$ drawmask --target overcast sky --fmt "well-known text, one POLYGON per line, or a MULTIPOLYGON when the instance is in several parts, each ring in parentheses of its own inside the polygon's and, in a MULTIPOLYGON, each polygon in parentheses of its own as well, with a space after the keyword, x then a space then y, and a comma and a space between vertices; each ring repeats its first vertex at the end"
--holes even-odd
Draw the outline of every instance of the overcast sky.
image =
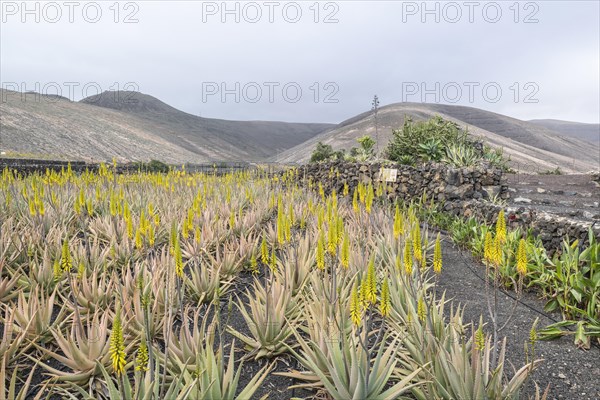
POLYGON ((247 2, 154 1, 109 2, 27 2, 27 10, 21 1, 1 1, 0 78, 3 87, 57 93, 57 86, 65 97, 81 100, 84 85, 91 96, 99 90, 136 89, 192 114, 215 118, 336 123, 370 109, 373 95, 378 94, 381 105, 404 101, 433 102, 473 106, 523 119, 546 118, 599 123, 600 93, 600 10, 598 1, 468 2, 349 1, 247 2))

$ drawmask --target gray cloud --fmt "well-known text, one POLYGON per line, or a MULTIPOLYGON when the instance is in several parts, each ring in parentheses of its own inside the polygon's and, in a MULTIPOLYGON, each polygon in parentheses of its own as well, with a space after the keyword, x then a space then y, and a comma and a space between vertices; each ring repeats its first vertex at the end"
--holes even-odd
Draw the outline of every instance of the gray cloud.
POLYGON ((74 10, 71 24, 64 2, 27 2, 30 11, 38 6, 40 21, 34 22, 35 13, 23 15, 22 2, 2 1, 0 69, 2 83, 24 82, 28 91, 51 82, 59 82, 66 96, 66 81, 81 84, 72 95, 76 101, 82 97, 81 85, 94 81, 104 90, 119 88, 132 81, 138 89, 189 113, 218 118, 328 122, 337 122, 369 109, 373 94, 378 94, 382 105, 407 100, 469 105, 525 119, 551 118, 589 122, 599 122, 600 66, 599 2, 550 1, 516 2, 393 2, 389 1, 283 2, 226 2, 229 11, 238 6, 240 22, 235 21, 236 13, 222 15, 222 2, 164 1, 120 2, 118 17, 111 2, 98 2, 102 14, 97 23, 87 22, 95 17, 94 7, 83 1, 74 10), (214 83, 231 91, 222 102, 221 93, 209 94, 206 90, 215 88, 214 83), (49 23, 57 6, 63 13, 59 23, 49 23), (259 21, 252 24, 257 8, 263 13, 259 21), (298 22, 292 23, 297 8, 303 12, 298 22), (129 13, 138 23, 123 23, 129 13), (257 86, 263 92, 259 102, 252 102, 257 96, 257 86), (294 103, 297 88, 302 89, 302 96, 294 103), (267 12, 275 5, 272 24, 267 12), (274 88, 272 102, 268 101, 270 87, 274 88), (324 23, 326 16, 339 22, 324 23), (423 5, 433 13, 424 14, 423 5), (81 12, 86 3, 88 14, 81 12))

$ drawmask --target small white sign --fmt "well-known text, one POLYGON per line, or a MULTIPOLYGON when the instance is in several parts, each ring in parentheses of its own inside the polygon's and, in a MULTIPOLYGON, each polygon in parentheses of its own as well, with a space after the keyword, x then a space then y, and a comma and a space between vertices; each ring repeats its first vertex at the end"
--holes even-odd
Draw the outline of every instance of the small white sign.
POLYGON ((397 174, 398 170, 397 169, 383 168, 382 168, 380 172, 380 180, 387 182, 395 182, 397 178, 397 174))

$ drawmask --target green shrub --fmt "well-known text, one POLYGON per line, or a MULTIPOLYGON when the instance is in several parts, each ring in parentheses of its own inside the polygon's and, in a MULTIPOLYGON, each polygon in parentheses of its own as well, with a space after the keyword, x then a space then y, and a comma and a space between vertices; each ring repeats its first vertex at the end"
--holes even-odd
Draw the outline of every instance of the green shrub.
POLYGON ((393 161, 399 161, 404 156, 418 157, 421 160, 425 161, 441 159, 442 154, 442 149, 452 144, 470 143, 467 133, 461 129, 456 123, 445 120, 438 116, 426 121, 413 122, 411 118, 406 118, 402 129, 392 131, 393 136, 385 151, 385 157, 393 161))
POLYGON ((311 163, 318 162, 326 161, 334 159, 344 159, 344 151, 342 150, 334 151, 331 145, 325 144, 318 142, 315 149, 312 154, 310 160, 311 163))

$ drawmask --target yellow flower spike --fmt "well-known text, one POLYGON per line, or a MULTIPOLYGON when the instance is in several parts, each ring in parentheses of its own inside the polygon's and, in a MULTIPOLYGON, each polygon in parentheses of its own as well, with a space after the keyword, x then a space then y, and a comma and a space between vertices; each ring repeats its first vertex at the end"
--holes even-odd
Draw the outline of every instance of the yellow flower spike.
POLYGON ((397 239, 402 235, 404 234, 404 228, 403 217, 400 211, 399 205, 397 204, 396 204, 394 220, 393 227, 393 234, 395 239, 397 239))
POLYGON ((66 237, 63 241, 61 256, 60 266, 62 270, 62 271, 67 272, 71 270, 72 266, 72 259, 69 247, 68 239, 67 241, 66 237))
POLYGON ((370 304, 369 297, 369 293, 368 276, 365 276, 363 280, 360 283, 360 299, 361 307, 364 309, 368 308, 369 304, 370 304))
POLYGON ((350 316, 352 321, 355 326, 360 326, 361 322, 362 307, 361 300, 358 288, 358 280, 354 283, 350 300, 350 316))
POLYGON ((277 268, 277 261, 275 249, 275 245, 274 247, 273 245, 271 255, 271 260, 269 266, 272 272, 275 273, 275 272, 277 268))
POLYGON ((285 217, 283 211, 283 207, 281 202, 279 199, 278 203, 277 226, 277 241, 279 245, 283 245, 285 242, 285 217))
POLYGON ((358 191, 359 190, 355 189, 353 195, 352 205, 354 213, 358 213, 359 209, 358 195, 358 191))
POLYGON ((344 197, 348 196, 349 192, 349 186, 347 182, 345 182, 343 188, 343 195, 344 197))
POLYGON ((317 243, 316 256, 316 260, 317 268, 322 270, 325 269, 325 243, 324 234, 322 230, 319 233, 319 237, 317 243))
POLYGON ((349 236, 347 232, 345 232, 343 236, 343 238, 341 250, 341 261, 340 259, 341 264, 344 268, 348 268, 349 266, 350 252, 350 240, 349 236))
POLYGON ((433 265, 433 269, 435 273, 439 275, 441 273, 442 269, 442 254, 441 245, 440 234, 438 233, 435 243, 434 248, 433 265))
POLYGON ((196 244, 200 244, 201 242, 201 231, 200 227, 197 226, 194 231, 194 240, 196 244))
POLYGON ((404 269, 407 275, 411 275, 412 274, 413 266, 413 259, 411 249, 411 245, 409 241, 408 240, 405 244, 404 249, 404 257, 403 261, 404 265, 404 269))
POLYGON ((415 220, 413 227, 412 234, 412 238, 411 238, 413 245, 413 250, 414 258, 419 262, 421 261, 422 255, 421 237, 420 226, 418 220, 415 220))
POLYGON ((367 290, 366 295, 367 293, 367 299, 371 304, 375 304, 377 299, 377 280, 375 268, 375 261, 374 256, 372 256, 369 263, 367 274, 367 290))
POLYGON ((91 216, 92 215, 94 210, 93 207, 92 199, 91 198, 86 201, 86 207, 87 215, 91 216))
POLYGON ((488 230, 486 233, 484 241, 484 262, 489 265, 493 262, 494 258, 494 248, 493 250, 494 245, 491 232, 488 230))
POLYGON ((501 238, 497 236, 496 237, 493 244, 493 261, 495 266, 498 267, 502 264, 503 258, 503 251, 502 249, 501 238))
POLYGON ((78 265, 77 279, 82 279, 85 274, 85 269, 86 271, 85 265, 81 260, 78 265))
POLYGON ((135 240, 134 240, 136 248, 140 250, 143 246, 142 235, 140 228, 139 227, 136 231, 135 236, 135 240))
POLYGON ((126 221, 126 229, 127 237, 131 239, 133 238, 133 223, 131 219, 132 218, 127 218, 126 221))
POLYGON ((331 256, 335 256, 337 248, 337 239, 338 237, 336 229, 336 224, 334 224, 330 223, 328 233, 328 242, 327 249, 331 256))
POLYGON ((374 198, 374 192, 372 184, 369 184, 368 187, 365 199, 365 209, 369 215, 371 211, 374 198))
POLYGON ((182 257, 182 253, 181 249, 178 235, 175 236, 174 248, 175 270, 176 273, 178 277, 183 278, 184 273, 183 272, 184 267, 182 257))
MULTIPOLYGON (((37 212, 35 206, 34 200, 31 198, 29 198, 28 201, 29 211, 31 216, 36 216, 37 214, 37 212)), ((76 213, 78 213, 77 211, 76 209, 76 213)))
POLYGON ((418 300, 417 311, 418 318, 423 322, 425 321, 427 314, 427 308, 424 300, 422 296, 420 296, 418 300))
POLYGON ((269 261, 269 256, 268 245, 265 237, 263 237, 261 243, 261 260, 264 265, 268 265, 269 261))
POLYGON ((475 333, 475 339, 474 341, 476 350, 480 351, 484 349, 485 347, 485 336, 482 327, 481 323, 475 333))
POLYGON ((500 210, 500 211, 497 218, 496 227, 496 236, 501 244, 504 244, 506 241, 507 230, 506 225, 504 210, 500 210))
POLYGON ((229 222, 229 229, 232 230, 234 229, 235 225, 235 213, 233 212, 230 213, 229 222))
POLYGON ((113 369, 118 376, 125 372, 126 358, 123 331, 121 319, 121 314, 120 305, 117 304, 117 308, 113 322, 110 340, 110 346, 109 351, 113 369))
POLYGON ((389 291, 388 279, 386 277, 383 282, 381 290, 380 302, 379 306, 379 310, 381 314, 384 318, 388 316, 391 305, 389 291))
POLYGON ((57 280, 62 276, 62 272, 63 272, 61 268, 60 261, 59 259, 55 259, 54 263, 53 264, 53 275, 55 279, 56 280, 57 280))
POLYGON ((517 253, 517 270, 520 276, 525 276, 527 273, 527 264, 528 262, 527 257, 526 242, 524 238, 521 238, 519 242, 517 253))
POLYGON ((257 274, 259 273, 258 264, 255 254, 253 253, 250 260, 250 270, 253 274, 257 274))

